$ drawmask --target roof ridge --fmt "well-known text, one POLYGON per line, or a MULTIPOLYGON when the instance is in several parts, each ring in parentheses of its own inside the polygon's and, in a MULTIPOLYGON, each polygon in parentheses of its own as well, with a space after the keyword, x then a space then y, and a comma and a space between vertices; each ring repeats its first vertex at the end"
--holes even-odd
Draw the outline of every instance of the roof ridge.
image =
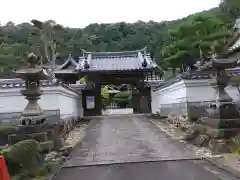
POLYGON ((95 54, 93 55, 102 54, 106 54, 104 53, 109 54, 117 54, 132 53, 136 53, 146 51, 147 48, 145 47, 139 50, 125 51, 115 51, 111 52, 107 51, 103 52, 92 52, 86 51, 82 49, 82 52, 88 54, 95 54))
POLYGON ((67 66, 68 63, 72 63, 73 65, 77 67, 78 63, 73 59, 71 54, 69 54, 68 59, 61 65, 57 68, 58 70, 62 69, 66 66, 67 66))
POLYGON ((146 48, 142 48, 144 49, 133 51, 111 52, 88 52, 82 49, 83 53, 81 57, 79 57, 79 59, 78 64, 76 68, 76 70, 85 72, 86 71, 102 71, 100 72, 106 71, 104 72, 111 71, 122 71, 131 70, 138 71, 136 70, 145 71, 149 71, 155 69, 156 69, 157 66, 155 62, 154 64, 150 55, 151 54, 146 52, 146 48))

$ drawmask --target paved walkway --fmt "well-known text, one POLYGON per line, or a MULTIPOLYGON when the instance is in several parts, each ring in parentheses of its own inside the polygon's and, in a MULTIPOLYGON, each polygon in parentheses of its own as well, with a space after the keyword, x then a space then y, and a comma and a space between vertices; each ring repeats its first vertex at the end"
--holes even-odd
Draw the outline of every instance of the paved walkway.
POLYGON ((64 167, 61 169, 56 178, 58 180, 62 180, 66 179, 71 180, 113 180, 122 179, 131 180, 140 179, 183 180, 219 180, 220 174, 225 180, 229 176, 220 172, 216 174, 217 170, 213 168, 211 173, 211 168, 206 170, 201 164, 202 160, 200 160, 196 153, 184 145, 184 144, 170 138, 158 128, 150 122, 148 118, 144 116, 122 115, 105 116, 92 120, 87 130, 86 136, 82 143, 78 146, 72 154, 69 160, 65 162, 64 167), (147 161, 155 161, 153 162, 145 162, 147 161))
POLYGON ((123 109, 107 109, 102 112, 103 115, 117 115, 121 114, 122 115, 133 114, 133 109, 131 108, 127 108, 123 109))

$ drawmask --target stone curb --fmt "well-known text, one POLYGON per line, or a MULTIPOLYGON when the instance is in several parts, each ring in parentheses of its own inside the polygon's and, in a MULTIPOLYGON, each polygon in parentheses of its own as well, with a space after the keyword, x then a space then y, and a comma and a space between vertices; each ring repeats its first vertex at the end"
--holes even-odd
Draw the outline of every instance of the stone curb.
MULTIPOLYGON (((80 133, 83 134, 82 138, 78 138, 80 139, 75 143, 74 142, 73 146, 69 146, 73 148, 71 149, 73 149, 79 144, 82 142, 86 135, 86 131, 92 123, 93 121, 92 120, 88 123, 90 124, 87 124, 86 128, 80 133)), ((63 161, 54 173, 45 179, 46 180, 54 180, 54 179, 59 172, 62 167, 62 165, 64 161, 63 161)))
POLYGON ((217 161, 216 159, 212 158, 204 158, 204 159, 218 168, 231 174, 237 178, 239 178, 240 180, 240 172, 238 172, 238 171, 231 168, 226 165, 223 164, 217 161))
POLYGON ((198 158, 190 158, 174 159, 164 159, 148 160, 131 161, 119 161, 117 162, 109 161, 98 163, 100 162, 95 162, 87 164, 81 165, 75 165, 65 166, 64 168, 66 169, 78 167, 93 167, 104 166, 115 165, 128 164, 132 164, 149 163, 154 163, 158 162, 156 163, 172 162, 189 161, 198 160, 202 160, 202 158, 200 157, 198 158))

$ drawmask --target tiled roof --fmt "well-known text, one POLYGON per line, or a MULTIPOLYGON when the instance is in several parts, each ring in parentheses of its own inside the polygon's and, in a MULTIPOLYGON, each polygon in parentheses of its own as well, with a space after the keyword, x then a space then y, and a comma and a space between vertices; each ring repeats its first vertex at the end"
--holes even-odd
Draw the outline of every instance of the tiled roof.
MULTIPOLYGON (((193 72, 189 72, 183 73, 181 75, 182 79, 208 79, 212 78, 212 71, 197 71, 193 72)), ((237 66, 237 68, 226 69, 226 72, 229 77, 234 77, 239 76, 240 78, 240 70, 237 66)))
MULTIPOLYGON (((17 78, 13 78, 15 79, 0 79, 0 89, 13 88, 23 88, 25 87, 25 83, 24 80, 17 78)), ((57 85, 57 84, 51 81, 47 80, 43 80, 41 81, 40 82, 40 86, 42 87, 53 86, 57 85)))
MULTIPOLYGON (((0 79, 0 89, 17 88, 23 88, 25 87, 25 83, 24 80, 18 78, 14 78, 12 79, 0 79)), ((47 80, 44 80, 40 81, 40 87, 47 87, 58 86, 59 84, 60 83, 55 83, 51 81, 47 80)), ((86 86, 86 84, 69 84, 70 88, 76 89, 79 90, 84 89, 86 86)))
POLYGON ((161 80, 152 80, 150 81, 144 80, 145 84, 150 87, 156 87, 160 85, 165 81, 161 80))
POLYGON ((85 88, 86 86, 86 84, 70 84, 70 87, 76 90, 81 90, 85 88))
POLYGON ((68 57, 68 59, 64 62, 65 63, 57 67, 58 71, 60 69, 67 69, 65 68, 69 69, 73 69, 72 70, 76 68, 78 64, 72 57, 70 53, 68 57))
POLYGON ((87 52, 83 51, 83 56, 77 67, 77 70, 84 72, 85 71, 122 71, 137 70, 152 69, 157 67, 157 65, 151 58, 149 54, 147 54, 145 49, 141 50, 134 51, 112 52, 87 52))

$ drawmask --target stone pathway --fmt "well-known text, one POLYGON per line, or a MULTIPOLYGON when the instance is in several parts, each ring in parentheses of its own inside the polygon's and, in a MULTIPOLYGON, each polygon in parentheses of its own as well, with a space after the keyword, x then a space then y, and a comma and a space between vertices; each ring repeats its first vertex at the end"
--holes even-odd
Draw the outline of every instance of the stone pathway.
POLYGON ((176 139, 172 139, 170 136, 163 132, 145 116, 139 115, 113 115, 108 116, 96 117, 91 121, 86 130, 86 135, 81 144, 77 145, 70 157, 64 164, 54 179, 57 180, 77 180, 81 179, 86 180, 118 180, 122 179, 131 180, 159 180, 216 180, 227 179, 236 180, 228 174, 220 172, 214 167, 207 166, 208 163, 202 160, 199 155, 185 144, 176 139))
POLYGON ((131 108, 127 108, 123 109, 107 109, 102 112, 103 115, 120 115, 133 114, 133 109, 131 108))
POLYGON ((164 133, 163 133, 144 116, 105 116, 104 118, 94 119, 89 126, 86 137, 81 144, 72 154, 72 158, 64 164, 67 166, 75 166, 84 165, 103 164, 141 161, 162 160, 191 159, 199 157, 195 153, 176 140, 173 140, 164 133))

